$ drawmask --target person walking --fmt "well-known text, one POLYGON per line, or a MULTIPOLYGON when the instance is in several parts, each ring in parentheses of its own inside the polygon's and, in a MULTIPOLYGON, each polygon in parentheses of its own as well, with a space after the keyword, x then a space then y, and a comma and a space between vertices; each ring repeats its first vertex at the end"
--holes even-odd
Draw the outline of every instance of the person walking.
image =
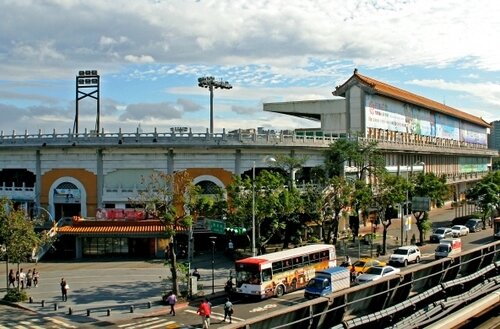
POLYGON ((34 287, 37 287, 39 282, 39 272, 36 271, 36 269, 33 269, 33 281, 34 287))
POLYGON ((202 328, 204 329, 208 329, 210 325, 210 321, 211 309, 207 299, 205 298, 201 304, 200 305, 197 312, 200 316, 202 321, 202 328))
POLYGON ((224 305, 224 317, 223 321, 225 322, 227 317, 228 319, 229 317, 229 323, 232 323, 233 305, 228 297, 227 299, 226 297, 226 301, 224 305))
POLYGON ((14 273, 13 269, 10 269, 9 274, 9 289, 11 285, 15 288, 16 287, 15 282, 16 284, 16 277, 14 273))
POLYGON ((21 287, 21 289, 24 289, 25 288, 26 274, 23 270, 22 267, 19 274, 19 280, 21 287))
POLYGON ((33 286, 32 285, 33 275, 31 269, 29 269, 26 275, 26 288, 29 289, 33 286))
POLYGON ((170 305, 170 310, 169 314, 172 314, 173 316, 177 315, 175 313, 175 305, 177 301, 176 295, 172 292, 169 292, 167 299, 167 304, 170 305))
POLYGON ((67 301, 67 291, 69 290, 69 286, 65 279, 63 278, 61 278, 60 287, 61 287, 62 299, 63 302, 67 301))

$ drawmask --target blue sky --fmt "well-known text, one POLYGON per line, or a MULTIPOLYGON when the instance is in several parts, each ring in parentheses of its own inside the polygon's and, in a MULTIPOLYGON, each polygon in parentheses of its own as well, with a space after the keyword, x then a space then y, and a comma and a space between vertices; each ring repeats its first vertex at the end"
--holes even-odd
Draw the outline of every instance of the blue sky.
MULTIPOLYGON (((283 101, 332 98, 331 92, 350 77, 355 67, 363 74, 491 121, 500 119, 500 62, 498 36, 500 29, 500 1, 407 0, 403 1, 277 0, 271 1, 117 0, 113 1, 93 0, 80 1, 60 0, 3 0, 0 5, 0 127, 4 134, 31 132, 66 132, 73 128, 75 113, 75 77, 80 69, 97 69, 101 77, 101 127, 107 132, 133 132, 140 126, 143 131, 170 131, 170 127, 187 126, 200 133, 209 127, 209 92, 197 85, 198 76, 210 76, 227 81, 234 87, 230 90, 216 90, 214 94, 214 131, 262 127, 276 130, 320 126, 317 122, 264 112, 262 103, 283 101)), ((88 100, 80 102, 79 131, 94 129, 96 118, 95 102, 88 100)))

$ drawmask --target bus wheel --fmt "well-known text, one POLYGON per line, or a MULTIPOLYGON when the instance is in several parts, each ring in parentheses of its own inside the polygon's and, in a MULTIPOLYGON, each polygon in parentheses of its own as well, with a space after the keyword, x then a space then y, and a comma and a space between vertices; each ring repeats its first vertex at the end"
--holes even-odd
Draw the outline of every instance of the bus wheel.
POLYGON ((297 289, 297 280, 295 279, 293 279, 291 283, 291 290, 293 291, 297 289))
POLYGON ((283 296, 284 292, 284 289, 282 285, 280 285, 276 287, 276 296, 279 297, 283 296))

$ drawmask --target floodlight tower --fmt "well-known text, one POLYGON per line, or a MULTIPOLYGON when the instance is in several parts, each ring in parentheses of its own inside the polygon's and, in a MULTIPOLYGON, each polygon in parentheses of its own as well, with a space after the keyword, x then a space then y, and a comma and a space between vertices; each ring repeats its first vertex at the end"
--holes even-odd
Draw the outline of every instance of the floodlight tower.
POLYGON ((76 77, 76 108, 74 125, 73 130, 73 134, 78 134, 78 127, 79 105, 79 101, 87 97, 90 97, 96 100, 96 109, 97 115, 96 119, 95 132, 98 136, 100 128, 100 86, 100 78, 98 74, 97 70, 83 70, 78 72, 78 74, 76 77))
POLYGON ((230 82, 220 80, 220 81, 214 80, 216 79, 212 76, 204 76, 206 77, 202 77, 198 78, 198 85, 199 87, 208 88, 210 93, 210 134, 213 134, 214 127, 213 116, 213 89, 219 89, 217 88, 224 89, 232 89, 232 85, 228 83, 230 82))

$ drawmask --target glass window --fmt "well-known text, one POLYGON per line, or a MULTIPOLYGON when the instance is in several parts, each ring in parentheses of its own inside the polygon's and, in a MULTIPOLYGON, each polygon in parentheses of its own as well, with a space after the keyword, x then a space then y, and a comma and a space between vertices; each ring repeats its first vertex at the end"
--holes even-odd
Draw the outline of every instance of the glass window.
POLYGON ((270 268, 268 269, 263 269, 262 272, 262 279, 265 283, 265 281, 270 281, 272 278, 272 272, 270 268))

